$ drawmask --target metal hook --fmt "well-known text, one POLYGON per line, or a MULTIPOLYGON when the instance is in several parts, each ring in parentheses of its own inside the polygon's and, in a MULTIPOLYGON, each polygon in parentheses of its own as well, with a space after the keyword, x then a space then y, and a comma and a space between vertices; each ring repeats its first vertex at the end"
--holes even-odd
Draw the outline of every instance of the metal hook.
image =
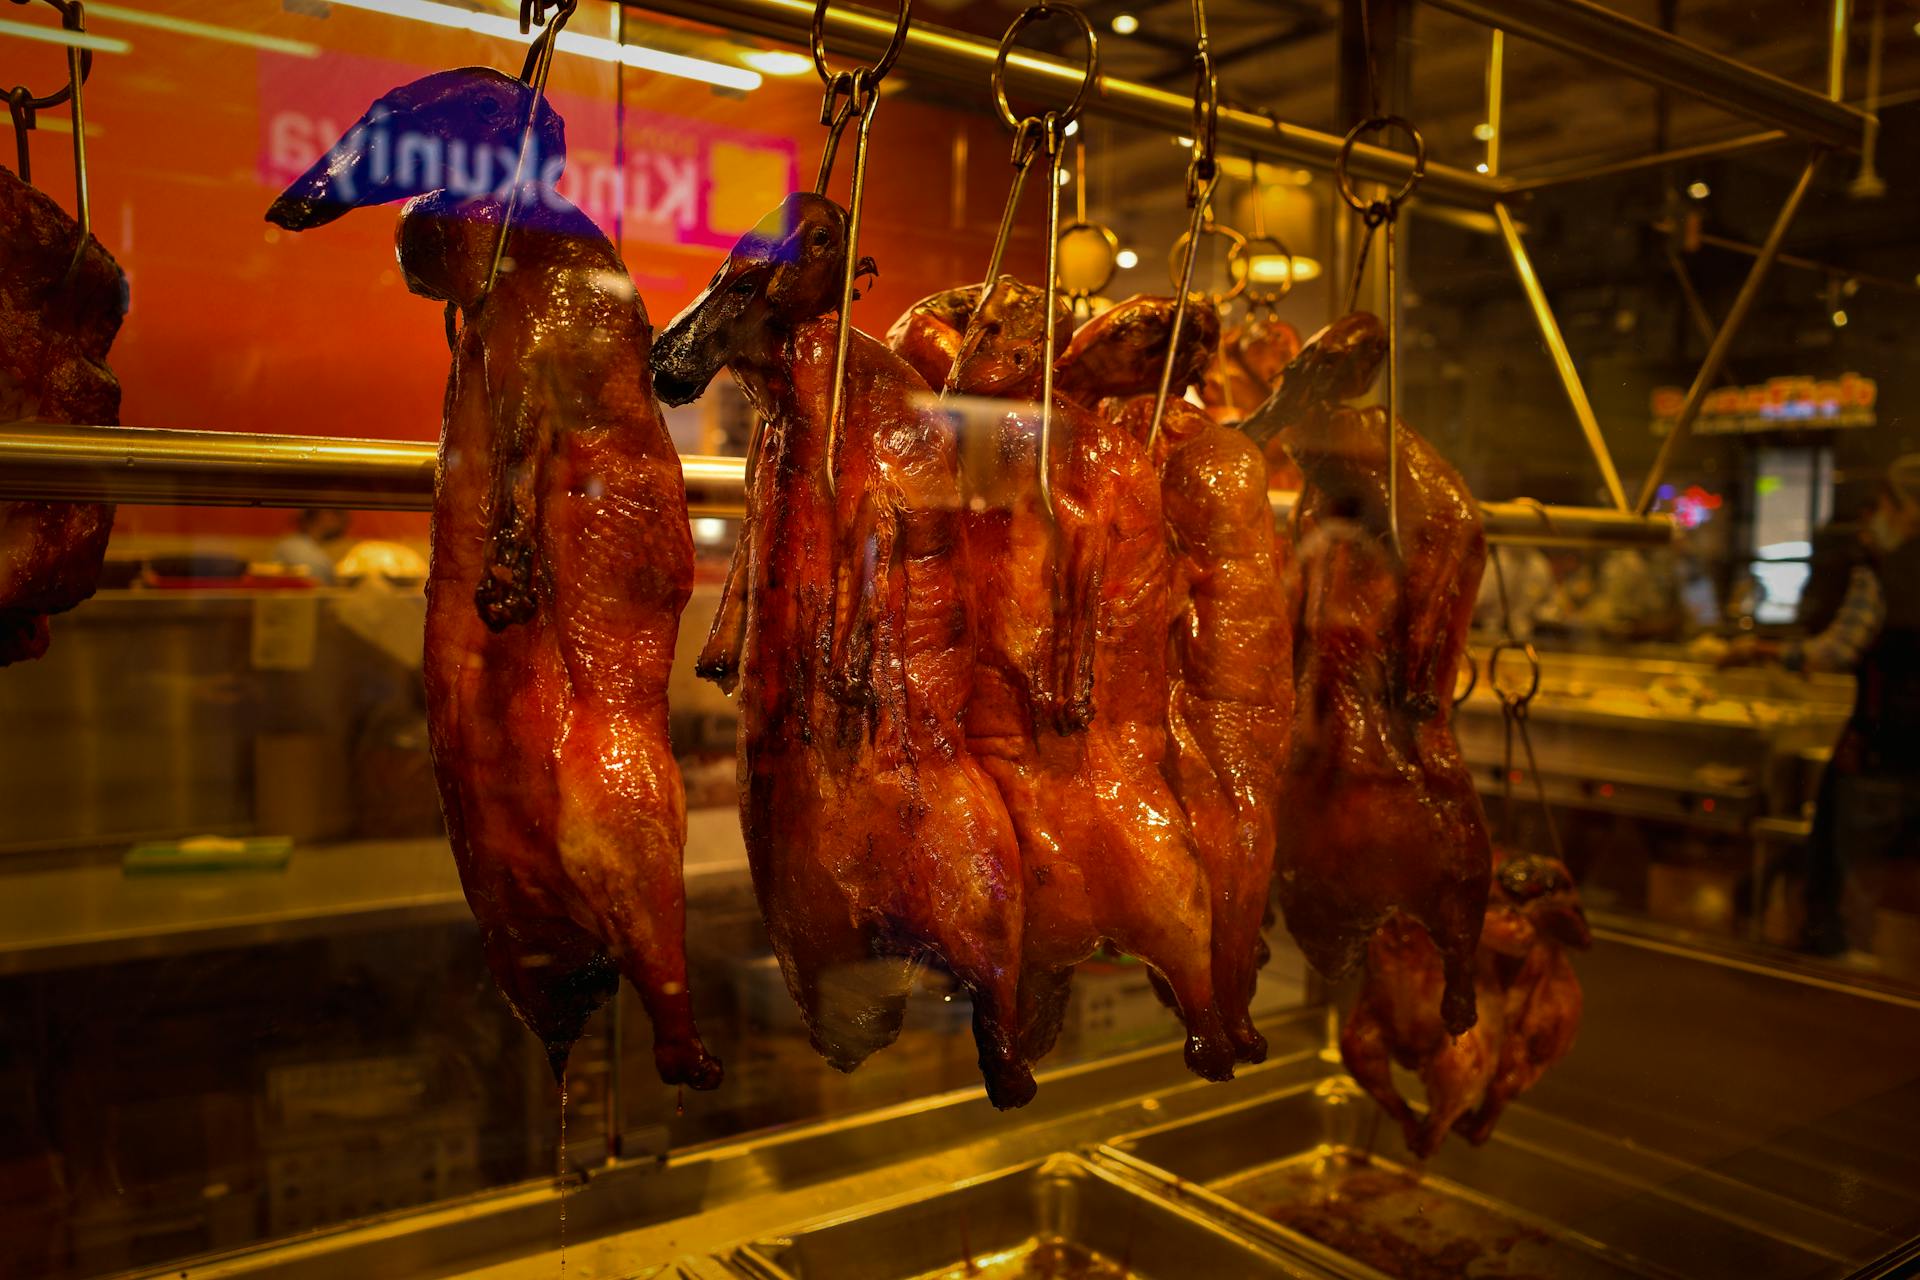
MULTIPOLYGON (((1242 261, 1250 239, 1230 226, 1212 219, 1208 204, 1208 214, 1202 218, 1198 231, 1199 236, 1213 236, 1227 241, 1226 261, 1229 285, 1224 291, 1207 291, 1205 296, 1217 306, 1232 301, 1248 289, 1249 274, 1244 268, 1236 274, 1234 266, 1242 261)), ((1189 231, 1177 238, 1168 255, 1169 281, 1177 287, 1185 280, 1190 286, 1191 269, 1188 263, 1189 257, 1197 258, 1198 250, 1188 253, 1189 246, 1195 243, 1195 234, 1189 231)))
POLYGON ((816 0, 810 28, 810 49, 815 69, 825 89, 820 120, 829 130, 816 183, 816 193, 824 196, 844 129, 854 114, 859 118, 847 209, 848 218, 841 294, 836 326, 835 359, 830 395, 824 465, 828 492, 837 496, 837 461, 845 408, 845 381, 852 329, 850 315, 861 260, 858 251, 870 130, 879 98, 879 85, 899 58, 910 24, 910 0, 900 0, 894 32, 880 58, 873 65, 836 73, 826 64, 825 29, 829 0, 816 0))
POLYGON ((1425 176, 1426 146, 1423 135, 1404 116, 1375 114, 1356 123, 1345 135, 1334 166, 1336 185, 1344 201, 1361 216, 1365 228, 1350 281, 1348 311, 1354 307, 1374 233, 1384 225, 1386 286, 1387 371, 1384 404, 1387 439, 1387 494, 1390 542, 1397 558, 1405 559, 1398 518, 1399 419, 1397 414, 1399 363, 1396 244, 1397 215, 1402 204, 1412 195, 1425 176), (1396 127, 1408 134, 1414 147, 1414 162, 1401 188, 1383 199, 1364 200, 1355 189, 1348 169, 1353 151, 1361 136, 1396 127))
MULTIPOLYGON (((15 136, 19 176, 23 182, 31 183, 31 158, 27 133, 36 127, 36 112, 71 101, 71 107, 78 235, 74 250, 56 288, 64 288, 76 278, 91 234, 90 199, 85 140, 85 123, 82 89, 92 70, 92 52, 70 44, 67 48, 68 84, 50 95, 35 96, 23 85, 14 87, 6 95, 15 136)), ((60 14, 62 29, 77 34, 85 33, 83 0, 46 0, 60 14)), ((20 5, 29 0, 13 0, 20 5)))
MULTIPOLYGON (((1457 709, 1470 698, 1476 690, 1479 682, 1479 666, 1470 650, 1462 649, 1461 659, 1468 677, 1466 688, 1455 693, 1452 698, 1452 706, 1457 709)), ((1456 675, 1456 688, 1458 683, 1456 675)))
POLYGON ((1190 208, 1200 200, 1203 191, 1210 192, 1217 173, 1216 153, 1219 100, 1218 78, 1211 52, 1203 0, 1193 0, 1192 8, 1195 30, 1194 83, 1192 113, 1193 153, 1188 169, 1187 197, 1190 208))
MULTIPOLYGON (((1059 196, 1059 163, 1068 127, 1078 119, 1087 95, 1099 77, 1098 37, 1088 17, 1077 6, 1042 1, 1020 12, 1000 39, 991 78, 994 101, 1001 120, 1015 134, 1011 159, 1015 172, 979 298, 958 349, 967 351, 975 329, 1000 279, 1000 269, 1028 172, 1037 156, 1046 155, 1049 181, 1046 274, 1044 296, 1046 311, 1042 384, 1041 425, 1037 466, 1039 491, 1050 520, 1055 516, 1049 470, 1052 427, 1052 393, 1056 336, 1055 313, 1058 296, 1059 196), (1068 105, 1037 116, 1016 117, 1005 84, 1006 66, 1018 38, 1028 25, 1055 16, 1065 16, 1081 29, 1087 59, 1081 83, 1068 105)), ((957 354, 942 388, 942 396, 951 392, 960 359, 957 354)))
POLYGON ((1271 320, 1278 320, 1277 304, 1293 292, 1296 259, 1285 242, 1267 231, 1263 197, 1259 177, 1259 160, 1257 152, 1249 152, 1250 184, 1252 191, 1252 234, 1246 237, 1245 246, 1246 297, 1249 317, 1259 312, 1271 320), (1253 264, 1257 257, 1253 250, 1258 246, 1263 246, 1277 251, 1286 261, 1286 269, 1280 284, 1274 288, 1254 289, 1253 264))
POLYGON ((1208 215, 1213 192, 1220 179, 1217 167, 1200 200, 1194 204, 1187 233, 1183 236, 1186 251, 1182 270, 1178 278, 1174 315, 1146 443, 1150 455, 1156 444, 1166 405, 1172 390, 1172 376, 1177 359, 1191 292, 1193 270, 1197 256, 1198 235, 1209 229, 1240 239, 1238 233, 1212 223, 1208 215))
MULTIPOLYGON (((1219 99, 1218 80, 1212 58, 1203 0, 1193 0, 1192 8, 1195 30, 1193 113, 1193 154, 1187 172, 1187 201, 1191 214, 1184 239, 1185 258, 1178 280, 1174 315, 1146 443, 1149 453, 1155 449, 1169 395, 1185 319, 1200 234, 1211 226, 1210 203, 1220 175, 1215 156, 1219 99)), ((1244 288, 1244 279, 1229 296, 1244 288)), ((1244 238, 1233 235, 1244 247, 1244 238)))
POLYGON ((1091 275, 1064 291, 1075 316, 1080 315, 1083 305, 1091 315, 1091 300, 1110 284, 1118 268, 1119 238, 1109 226, 1089 220, 1087 207, 1086 144, 1083 132, 1077 145, 1075 155, 1075 219, 1059 229, 1056 240, 1063 247, 1070 238, 1094 237, 1103 251, 1101 267, 1097 276, 1091 275))
POLYGON ((550 20, 545 12, 552 0, 521 0, 520 24, 523 35, 529 32, 532 24, 546 19, 547 25, 529 50, 519 78, 530 90, 513 177, 503 209, 500 229, 496 238, 487 273, 474 309, 484 304, 492 291, 503 262, 540 108, 543 102, 558 35, 577 8, 578 0, 558 0, 550 20))
POLYGON ((1527 763, 1555 856, 1564 859, 1564 850, 1539 770, 1528 723, 1531 703, 1540 690, 1541 666, 1535 647, 1514 639, 1510 606, 1500 549, 1495 547, 1491 556, 1496 578, 1504 639, 1489 652, 1487 659, 1487 680, 1501 706, 1505 735, 1505 765, 1502 776, 1504 823, 1509 843, 1516 839, 1512 792, 1513 773, 1512 740, 1517 728, 1526 753, 1527 763), (1503 688, 1498 677, 1499 657, 1504 652, 1518 652, 1527 659, 1529 682, 1524 694, 1503 688))

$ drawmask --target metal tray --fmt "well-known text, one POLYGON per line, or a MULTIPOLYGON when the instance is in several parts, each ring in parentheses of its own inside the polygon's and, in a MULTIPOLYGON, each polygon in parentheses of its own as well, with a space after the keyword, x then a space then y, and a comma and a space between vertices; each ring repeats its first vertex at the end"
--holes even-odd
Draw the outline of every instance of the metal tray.
MULTIPOLYGON (((1098 1158, 1167 1195, 1351 1277, 1446 1280, 1454 1277, 1575 1280, 1722 1275, 1803 1277, 1831 1273, 1833 1256, 1769 1234, 1758 1222, 1716 1214, 1697 1200, 1664 1196, 1652 1180, 1629 1176, 1605 1162, 1499 1134, 1481 1149, 1453 1139, 1424 1168, 1398 1162, 1399 1138, 1390 1122, 1369 1135, 1374 1105, 1346 1078, 1331 1078, 1252 1102, 1127 1135, 1100 1149, 1098 1158)), ((1517 1108, 1502 1127, 1528 1128, 1517 1108)))
POLYGON ((734 1261, 765 1280, 1180 1280, 1200 1276, 1255 1280, 1266 1277, 1329 1280, 1336 1273, 1290 1258, 1203 1215, 1160 1198, 1132 1179, 1065 1153, 947 1188, 856 1209, 844 1216, 740 1248, 734 1261))

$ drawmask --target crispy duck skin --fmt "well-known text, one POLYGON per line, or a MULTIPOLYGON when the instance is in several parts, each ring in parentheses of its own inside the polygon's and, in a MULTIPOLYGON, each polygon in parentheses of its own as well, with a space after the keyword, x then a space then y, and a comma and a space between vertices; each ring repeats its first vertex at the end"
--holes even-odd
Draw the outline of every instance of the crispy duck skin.
POLYGON ((1504 1107, 1571 1049, 1581 1013, 1581 991, 1565 950, 1590 945, 1590 934, 1571 878, 1559 860, 1535 854, 1507 857, 1497 868, 1475 968, 1480 1020, 1463 1035, 1452 1036, 1439 1017, 1444 968, 1437 948, 1421 927, 1398 913, 1370 941, 1365 982, 1339 1038, 1342 1057, 1353 1076, 1402 1128, 1409 1150, 1424 1160, 1435 1153, 1451 1129, 1478 1146, 1489 1138, 1504 1107), (1427 1111, 1418 1115, 1397 1090, 1390 1071, 1394 1063, 1419 1074, 1427 1095, 1427 1111))
MULTIPOLYGON (((121 389, 104 359, 126 312, 127 282, 111 255, 90 236, 74 279, 63 282, 79 233, 78 225, 49 197, 0 166, 0 422, 34 421, 102 425, 117 425, 121 389)), ((47 616, 74 608, 94 593, 112 526, 113 508, 105 503, 0 502, 0 667, 41 656, 50 642, 47 616)))
MULTIPOLYGON (((1266 401, 1280 385, 1286 365, 1299 353, 1302 343, 1298 332, 1285 321, 1255 316, 1224 332, 1217 354, 1209 364, 1200 391, 1203 402, 1218 422, 1235 425, 1266 401)), ((1300 485, 1300 473, 1278 440, 1270 440, 1265 450, 1271 482, 1275 488, 1294 489, 1300 485)))
MULTIPOLYGON (((948 340, 962 355, 949 381, 962 394, 1024 401, 1026 411, 996 415, 981 437, 965 523, 978 623, 980 668, 966 718, 967 740, 1001 790, 1018 832, 1027 889, 1020 1000, 1022 1049, 1033 1060, 1051 1050, 1064 1017, 1073 967, 1105 943, 1147 962, 1169 986, 1188 1031, 1185 1060, 1202 1077, 1227 1079, 1236 1053, 1221 1020, 1212 976, 1209 884, 1185 817, 1160 770, 1167 751, 1166 652, 1169 577, 1158 484, 1145 451, 1123 431, 1062 394, 1054 399, 1052 484, 1056 518, 1050 520, 1038 492, 1037 426, 1030 405, 1040 395, 1044 293, 1004 278, 965 340, 948 340)), ((937 295, 921 320, 935 321, 947 295, 937 295)))
POLYGON ((1298 354, 1302 344, 1297 331, 1287 322, 1256 315, 1225 331, 1206 368, 1199 390, 1202 401, 1213 415, 1227 425, 1240 421, 1266 400, 1279 385, 1286 365, 1298 354))
MULTIPOLYGON (((468 200, 443 191, 413 198, 398 220, 398 257, 411 291, 463 310, 447 391, 434 507, 424 666, 433 760, 457 864, 492 973, 518 1014, 545 1045, 557 1078, 587 1018, 628 976, 653 1020, 655 1062, 663 1082, 712 1089, 722 1073, 695 1030, 688 987, 682 859, 686 823, 682 782, 668 739, 667 686, 680 614, 691 592, 693 559, 680 466, 649 384, 649 318, 613 247, 592 221, 547 186, 526 185, 516 205, 508 258, 491 293, 480 300, 504 208, 494 195, 468 200)), ((387 94, 368 114, 372 124, 509 149, 517 145, 526 89, 501 73, 472 68, 436 74, 387 94)), ((354 205, 398 197, 368 173, 364 129, 348 135, 273 206, 268 218, 294 230, 319 226, 354 205)), ((561 121, 544 107, 539 128, 543 156, 562 155, 561 121)))
POLYGON ((1242 426, 1257 440, 1275 432, 1307 477, 1294 521, 1295 558, 1288 603, 1294 618, 1295 723, 1281 786, 1281 810, 1301 819, 1282 825, 1278 849, 1277 892, 1289 929, 1317 971, 1336 979, 1358 962, 1371 935, 1397 910, 1426 927, 1444 959, 1443 1023, 1457 1035, 1474 1022, 1473 958, 1487 900, 1491 856, 1481 806, 1449 725, 1452 692, 1486 551, 1478 511, 1460 476, 1404 422, 1399 430, 1399 524, 1404 560, 1390 543, 1386 477, 1388 439, 1384 413, 1338 403, 1366 389, 1385 351, 1380 321, 1358 312, 1333 324, 1296 357, 1275 396, 1242 426))
POLYGON ((796 194, 741 240, 704 294, 663 331, 655 347, 656 386, 671 404, 693 399, 725 364, 766 423, 750 466, 747 519, 724 603, 699 665, 708 677, 739 682, 742 821, 757 897, 784 975, 819 1052, 840 1070, 851 1070, 899 1034, 912 961, 936 962, 969 990, 981 1068, 991 1102, 1002 1108, 1025 1104, 1035 1090, 1016 1035, 1023 907, 1019 851, 1005 803, 967 749, 961 721, 975 684, 970 581, 960 525, 958 464, 952 432, 942 417, 921 412, 928 386, 906 363, 863 333, 851 333, 838 459, 826 457, 840 278, 846 235, 845 211, 818 196, 796 194))
MULTIPOLYGON (((1291 638, 1279 600, 1281 556, 1267 495, 1266 469, 1260 452, 1243 434, 1223 426, 1180 396, 1219 330, 1215 311, 1190 307, 1172 396, 1167 402, 1152 459, 1160 474, 1166 541, 1174 571, 1170 590, 1167 776, 1194 832, 1212 893, 1212 962, 1216 996, 1238 1055, 1245 1061, 1262 1061, 1266 1044, 1253 1025, 1249 1007, 1266 953, 1262 929, 1268 908, 1275 842, 1278 777, 1292 714, 1291 638)), ((1146 444, 1175 303, 1169 296, 1129 298, 1086 324, 1073 340, 1075 385, 1104 399, 1103 412, 1146 444), (1123 351, 1104 361, 1098 355, 1106 331, 1125 335, 1123 351)))

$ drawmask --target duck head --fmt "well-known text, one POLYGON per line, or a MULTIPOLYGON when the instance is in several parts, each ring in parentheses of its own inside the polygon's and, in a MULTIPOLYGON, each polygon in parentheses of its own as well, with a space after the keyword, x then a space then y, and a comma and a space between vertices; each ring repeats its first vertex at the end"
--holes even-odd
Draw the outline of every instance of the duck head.
MULTIPOLYGON (((518 79, 491 68, 465 67, 432 74, 387 92, 269 206, 267 221, 298 232, 327 224, 354 208, 392 202, 443 190, 470 201, 503 192, 516 171, 530 88, 518 79)), ((558 113, 543 99, 537 111, 527 173, 545 183, 556 181, 565 161, 564 125, 558 113)))
POLYGON ((1591 945, 1592 937, 1574 881, 1566 865, 1557 858, 1538 854, 1515 854, 1507 856, 1496 869, 1494 891, 1496 898, 1524 914, 1539 932, 1566 946, 1583 949, 1591 945))
POLYGON ((652 346, 651 361, 656 395, 668 405, 686 404, 699 396, 720 369, 737 361, 758 362, 771 356, 773 333, 835 310, 839 306, 847 243, 847 214, 838 204, 813 193, 794 193, 738 240, 704 292, 663 329, 652 346))
MULTIPOLYGON (((1110 396, 1132 396, 1156 393, 1162 375, 1177 304, 1172 296, 1135 295, 1099 314, 1081 328, 1060 358, 1060 375, 1069 393, 1088 401, 1110 396)), ((1217 307, 1206 298, 1190 297, 1181 329, 1180 346, 1170 386, 1171 397, 1178 398, 1190 386, 1200 380, 1221 339, 1221 320, 1217 307)))
POLYGON ((1386 329, 1377 315, 1357 310, 1335 321, 1310 338, 1285 367, 1279 386, 1262 406, 1240 424, 1240 430, 1262 443, 1308 412, 1329 409, 1364 394, 1373 383, 1387 355, 1386 329))

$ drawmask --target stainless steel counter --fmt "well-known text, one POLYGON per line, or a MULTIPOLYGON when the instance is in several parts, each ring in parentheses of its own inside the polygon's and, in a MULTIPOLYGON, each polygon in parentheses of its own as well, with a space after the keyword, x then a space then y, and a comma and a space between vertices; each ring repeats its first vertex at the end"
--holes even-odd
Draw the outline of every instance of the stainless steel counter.
MULTIPOLYGON (((1487 1147, 1451 1141, 1418 1182, 1389 1125, 1370 1144, 1395 1194, 1444 1200, 1442 1224, 1492 1218, 1486 1247, 1567 1263, 1553 1274, 1790 1278, 1865 1275, 1920 1234, 1920 1001, 1605 930, 1581 965, 1589 1000, 1580 1045, 1508 1115, 1487 1147)), ((905 1280, 878 1243, 903 1225, 946 1235, 952 1249, 981 1252, 1033 1206, 1023 1187, 1065 1152, 1083 1163, 1052 1168, 1064 1178, 1091 1162, 1153 1201, 1143 1225, 1171 1214, 1238 1237, 1262 1260, 1252 1273, 1379 1280, 1380 1273, 1303 1236, 1297 1219, 1267 1215, 1290 1181, 1325 1186, 1368 1147, 1365 1106, 1325 1055, 1322 1016, 1312 1011, 1266 1026, 1276 1056, 1225 1087, 1188 1078, 1170 1046, 1042 1075, 1039 1099, 1022 1113, 994 1114, 974 1089, 647 1162, 626 1162, 568 1191, 566 1273, 588 1280, 676 1274, 675 1259, 694 1258, 684 1275, 717 1276, 756 1256, 800 1277, 856 1274, 808 1269, 798 1238, 814 1239, 818 1258, 847 1242, 867 1242, 861 1274, 905 1280), (941 1208, 966 1203, 980 1241, 941 1208)), ((505 1280, 559 1275, 560 1193, 542 1184, 322 1236, 218 1264, 153 1272, 176 1280, 428 1277, 505 1280)), ((1135 1274, 1150 1280, 1179 1272, 1140 1249, 1135 1274)))

